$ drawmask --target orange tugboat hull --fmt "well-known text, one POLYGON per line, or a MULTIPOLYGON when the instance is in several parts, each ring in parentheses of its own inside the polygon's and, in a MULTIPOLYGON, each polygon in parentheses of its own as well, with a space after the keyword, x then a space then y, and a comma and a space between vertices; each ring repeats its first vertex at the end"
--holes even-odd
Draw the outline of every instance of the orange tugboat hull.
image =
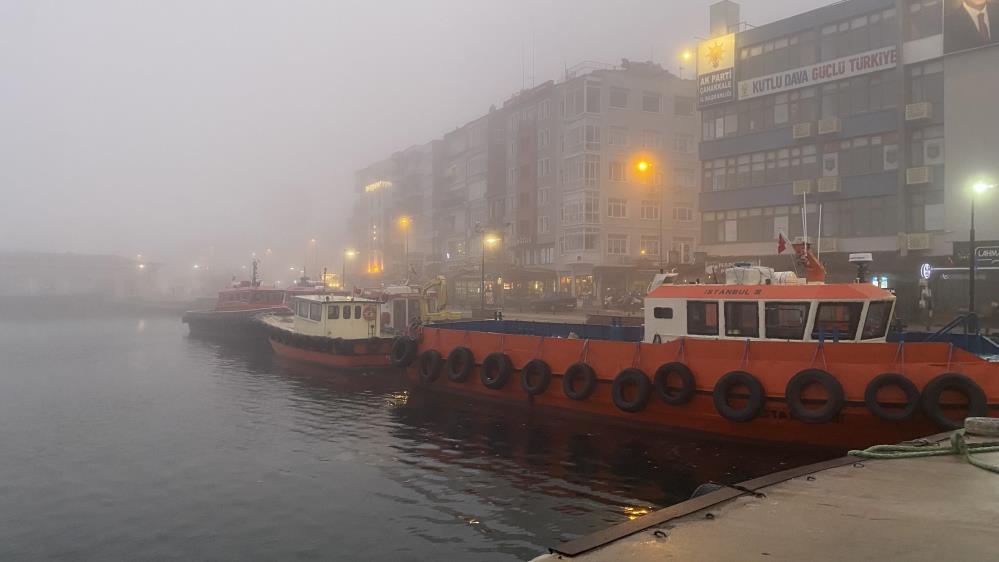
MULTIPOLYGON (((364 352, 348 354, 342 354, 325 351, 319 351, 304 349, 276 341, 270 337, 270 343, 273 350, 278 356, 300 361, 322 365, 339 370, 362 371, 384 369, 392 367, 386 346, 390 344, 390 340, 386 343, 380 344, 378 349, 371 353, 364 352)), ((358 346, 367 344, 364 342, 358 346)))

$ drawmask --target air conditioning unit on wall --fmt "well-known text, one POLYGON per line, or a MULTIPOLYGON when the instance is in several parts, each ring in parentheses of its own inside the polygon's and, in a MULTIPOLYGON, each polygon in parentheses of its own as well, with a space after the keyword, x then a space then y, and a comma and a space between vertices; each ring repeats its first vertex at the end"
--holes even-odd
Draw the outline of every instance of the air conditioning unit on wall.
POLYGON ((906 105, 905 110, 905 121, 915 121, 925 119, 930 119, 932 116, 932 104, 929 102, 919 102, 906 105))
POLYGON ((838 252, 838 239, 830 237, 822 237, 818 242, 819 250, 822 252, 838 252))
POLYGON ((908 168, 906 171, 906 185, 918 185, 931 183, 933 180, 933 169, 927 166, 908 168))
POLYGON ((837 117, 824 118, 818 122, 818 134, 821 135, 836 134, 841 132, 841 120, 837 117))
POLYGON ((795 180, 793 183, 793 195, 797 196, 801 196, 812 192, 812 179, 803 179, 801 180, 795 180))
POLYGON ((832 176, 830 177, 823 177, 818 179, 817 190, 820 193, 840 192, 840 177, 836 176, 832 176))
POLYGON ((813 130, 811 122, 802 122, 794 125, 792 129, 792 135, 795 140, 808 138, 813 135, 813 130))
POLYGON ((909 233, 907 237, 906 245, 908 250, 930 250, 932 240, 930 233, 909 233))

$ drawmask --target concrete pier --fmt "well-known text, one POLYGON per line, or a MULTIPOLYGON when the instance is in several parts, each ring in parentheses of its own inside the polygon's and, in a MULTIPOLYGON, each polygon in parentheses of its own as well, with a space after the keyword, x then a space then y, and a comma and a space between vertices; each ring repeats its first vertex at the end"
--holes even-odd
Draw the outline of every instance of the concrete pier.
MULTIPOLYGON (((999 475, 971 466, 961 455, 906 459, 870 460, 848 457, 773 474, 719 490, 608 529, 551 548, 551 554, 538 557, 535 562, 549 562, 568 559, 589 562, 675 560, 813 560, 999 560, 999 475)), ((999 464, 999 453, 981 453, 975 458, 994 465, 999 464)), ((949 433, 927 438, 933 443, 948 443, 949 433)), ((985 440, 968 437, 969 443, 985 440)))

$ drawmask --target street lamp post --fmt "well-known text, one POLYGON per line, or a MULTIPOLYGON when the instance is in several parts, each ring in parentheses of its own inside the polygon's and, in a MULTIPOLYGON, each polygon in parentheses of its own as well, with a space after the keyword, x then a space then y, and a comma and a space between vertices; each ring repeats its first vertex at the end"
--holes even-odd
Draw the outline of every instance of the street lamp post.
POLYGON ((356 256, 357 252, 351 249, 345 249, 344 252, 344 257, 342 261, 341 284, 341 289, 346 290, 346 279, 345 275, 346 269, 346 263, 348 258, 352 258, 356 256))
POLYGON ((975 224, 975 204, 977 195, 982 194, 996 186, 979 181, 973 185, 971 197, 971 209, 969 239, 969 314, 966 326, 966 331, 977 331, 977 323, 975 317, 975 296, 977 265, 977 256, 975 224))
MULTIPOLYGON (((659 184, 660 198, 660 206, 658 210, 659 220, 658 243, 658 249, 660 273, 664 272, 664 223, 665 201, 665 186, 659 184)), ((649 160, 642 158, 637 162, 635 166, 639 173, 645 176, 648 184, 653 186, 655 177, 652 172, 653 167, 649 160)))
POLYGON ((482 249, 481 266, 480 270, 481 274, 480 287, 480 310, 484 318, 485 312, 485 262, 487 246, 494 246, 500 239, 494 236, 490 236, 483 232, 482 235, 482 249))
POLYGON ((408 236, 409 228, 413 220, 408 216, 403 216, 398 219, 398 224, 403 231, 404 241, 404 277, 408 277, 409 268, 408 257, 408 236))

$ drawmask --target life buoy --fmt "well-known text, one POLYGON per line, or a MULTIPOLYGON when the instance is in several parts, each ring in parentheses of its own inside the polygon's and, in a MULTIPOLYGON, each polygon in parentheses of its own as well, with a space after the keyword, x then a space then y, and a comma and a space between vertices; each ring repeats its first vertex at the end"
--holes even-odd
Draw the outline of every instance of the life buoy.
POLYGON ((374 321, 377 317, 377 307, 373 305, 365 305, 362 310, 362 318, 367 321, 374 321))
POLYGON ((677 406, 688 403, 693 397, 696 389, 694 377, 691 371, 685 364, 678 362, 665 363, 657 369, 654 375, 653 386, 658 397, 667 404, 677 406), (669 387, 669 380, 672 375, 679 378, 680 388, 669 387))
POLYGON ((715 407, 719 414, 730 421, 737 422, 746 422, 751 421, 757 417, 761 411, 764 401, 764 388, 757 378, 745 371, 732 371, 721 377, 715 385, 713 392, 713 399, 715 407), (728 394, 730 389, 741 385, 748 389, 747 403, 740 408, 734 408, 728 402, 728 394))
POLYGON ((529 395, 534 396, 539 395, 545 392, 549 386, 552 374, 551 369, 547 363, 540 359, 534 359, 529 362, 523 367, 521 375, 521 385, 524 391, 529 395))
POLYGON ((884 373, 869 381, 865 391, 865 405, 871 414, 883 420, 890 421, 905 421, 911 419, 919 407, 920 401, 920 394, 915 384, 901 374, 893 373, 884 373), (880 403, 877 396, 880 390, 889 386, 893 386, 901 390, 905 395, 905 403, 902 408, 895 408, 887 407, 880 403))
POLYGON ((944 430, 950 431, 962 428, 964 424, 963 419, 959 421, 946 415, 940 403, 940 397, 944 391, 955 391, 964 395, 968 402, 968 417, 985 417, 988 412, 986 395, 979 385, 966 376, 956 373, 946 373, 935 377, 922 391, 922 405, 924 413, 939 427, 944 430))
POLYGON ((629 368, 621 371, 615 378, 612 385, 612 398, 615 405, 624 412, 633 413, 639 412, 646 406, 652 390, 652 385, 645 373, 638 368, 629 368), (630 386, 634 386, 634 395, 631 399, 625 398, 625 391, 630 386))
POLYGON ((807 423, 827 423, 836 418, 842 410, 845 400, 843 388, 839 381, 829 373, 820 369, 806 369, 797 373, 788 383, 785 390, 785 398, 787 406, 794 418, 807 423), (817 409, 808 408, 802 396, 803 389, 814 384, 821 386, 827 394, 827 399, 824 405, 817 409))
POLYGON ((390 354, 390 358, 393 365, 404 368, 409 366, 416 357, 417 348, 417 344, 414 339, 404 336, 400 336, 395 339, 390 354))
POLYGON ((473 352, 468 347, 455 347, 449 354, 446 361, 445 366, 448 378, 454 382, 463 382, 467 380, 475 364, 473 352))
POLYGON ((595 371, 587 363, 579 362, 570 366, 565 372, 563 376, 563 390, 565 395, 573 400, 581 401, 590 397, 595 390, 597 385, 597 377, 595 371), (577 381, 579 384, 577 388, 577 381))
POLYGON ((436 350, 432 349, 428 349, 421 354, 418 361, 418 372, 420 380, 425 383, 431 383, 439 378, 444 361, 440 353, 436 350))
POLYGON ((480 368, 480 378, 484 386, 493 390, 499 390, 505 387, 513 371, 513 365, 511 359, 506 354, 497 352, 489 355, 484 359, 480 368))

